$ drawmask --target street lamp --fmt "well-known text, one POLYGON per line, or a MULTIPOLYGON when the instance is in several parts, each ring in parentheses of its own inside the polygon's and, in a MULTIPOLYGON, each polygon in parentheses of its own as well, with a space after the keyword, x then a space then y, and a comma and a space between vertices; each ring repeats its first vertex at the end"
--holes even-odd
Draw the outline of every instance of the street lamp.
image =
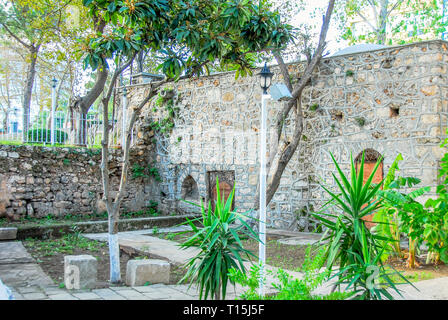
POLYGON ((55 143, 55 121, 56 101, 56 90, 57 82, 58 82, 56 78, 53 78, 52 81, 52 88, 51 92, 52 96, 52 101, 51 120, 51 145, 54 145, 55 143))
POLYGON ((265 245, 266 241, 266 142, 267 120, 267 102, 270 96, 267 91, 270 86, 273 75, 265 62, 265 64, 260 73, 258 74, 260 78, 260 85, 263 91, 261 105, 261 119, 260 142, 260 185, 259 208, 260 213, 259 218, 259 233, 261 241, 259 245, 259 261, 261 265, 259 288, 259 295, 264 296, 264 286, 263 282, 264 274, 264 270, 266 259, 266 249, 265 245))
POLYGON ((266 63, 265 64, 261 71, 258 75, 260 76, 260 85, 263 90, 263 94, 266 95, 267 95, 267 91, 271 84, 271 81, 274 74, 272 73, 266 63))

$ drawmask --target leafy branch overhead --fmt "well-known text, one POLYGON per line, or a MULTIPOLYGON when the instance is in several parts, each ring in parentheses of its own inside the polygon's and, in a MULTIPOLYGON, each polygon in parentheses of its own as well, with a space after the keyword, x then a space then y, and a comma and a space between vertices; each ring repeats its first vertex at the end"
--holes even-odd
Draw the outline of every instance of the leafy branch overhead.
POLYGON ((169 79, 177 79, 183 75, 191 76, 208 73, 210 64, 217 63, 221 66, 231 66, 238 69, 238 74, 244 75, 250 73, 253 66, 253 53, 282 48, 290 41, 294 30, 292 26, 281 22, 279 12, 271 12, 262 0, 261 7, 252 1, 244 0, 225 1, 216 0, 172 1, 168 0, 142 1, 128 0, 124 1, 92 0, 83 0, 84 5, 88 7, 91 14, 106 25, 102 33, 92 34, 85 39, 84 49, 87 53, 84 62, 85 66, 89 65, 94 69, 101 65, 107 66, 107 59, 113 57, 118 53, 127 56, 144 49, 152 51, 162 62, 158 67, 169 79))

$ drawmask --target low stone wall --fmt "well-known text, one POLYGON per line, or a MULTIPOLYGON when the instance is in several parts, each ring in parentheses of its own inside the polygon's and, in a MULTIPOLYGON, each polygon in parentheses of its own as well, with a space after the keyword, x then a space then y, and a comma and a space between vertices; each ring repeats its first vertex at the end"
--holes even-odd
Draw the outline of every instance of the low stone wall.
MULTIPOLYGON (((36 217, 43 217, 47 215, 62 216, 69 214, 90 214, 94 212, 105 212, 105 206, 102 200, 102 189, 100 168, 101 158, 101 149, 24 146, 0 145, 0 217, 7 217, 12 220, 16 220, 23 216, 36 217)), ((154 196, 157 188, 151 188, 155 183, 149 178, 144 178, 133 179, 130 176, 122 205, 122 211, 137 211, 144 208, 154 196)), ((111 185, 118 186, 121 167, 121 149, 112 149, 110 161, 111 185)), ((131 151, 130 164, 147 160, 148 153, 140 149, 131 151)), ((111 191, 113 195, 117 191, 111 191)))
MULTIPOLYGON (((87 222, 64 223, 51 225, 32 225, 18 226, 17 235, 17 240, 23 240, 28 238, 43 239, 59 238, 69 233, 72 233, 75 227, 80 233, 102 233, 108 232, 108 221, 89 221, 87 222)), ((119 232, 129 231, 150 229, 155 227, 162 228, 172 227, 185 222, 187 217, 192 220, 198 217, 198 215, 179 215, 175 216, 165 216, 145 218, 121 219, 118 226, 119 232)))

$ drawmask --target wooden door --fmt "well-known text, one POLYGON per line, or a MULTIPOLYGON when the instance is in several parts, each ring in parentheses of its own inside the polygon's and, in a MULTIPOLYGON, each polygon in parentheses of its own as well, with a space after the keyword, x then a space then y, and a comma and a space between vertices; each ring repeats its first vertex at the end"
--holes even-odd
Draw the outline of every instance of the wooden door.
MULTIPOLYGON (((208 198, 211 202, 212 208, 214 209, 217 198, 216 185, 217 180, 219 180, 219 186, 221 198, 224 194, 224 199, 226 202, 232 190, 234 185, 235 175, 234 171, 208 171, 207 174, 207 178, 208 198)), ((232 205, 232 209, 234 209, 234 199, 232 205)))
MULTIPOLYGON (((226 202, 232 190, 232 188, 228 183, 224 182, 219 182, 219 190, 221 198, 225 197, 224 198, 224 203, 226 202)), ((212 200, 213 204, 217 202, 215 202, 217 199, 217 191, 216 184, 215 184, 212 190, 212 196, 213 196, 212 200)))

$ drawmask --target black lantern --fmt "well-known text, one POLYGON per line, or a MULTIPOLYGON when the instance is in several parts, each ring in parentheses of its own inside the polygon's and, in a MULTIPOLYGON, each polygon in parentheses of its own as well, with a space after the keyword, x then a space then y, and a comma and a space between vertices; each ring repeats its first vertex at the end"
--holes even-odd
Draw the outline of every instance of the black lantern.
POLYGON ((271 84, 271 80, 274 74, 270 72, 270 70, 265 61, 265 64, 261 71, 258 75, 260 76, 260 85, 263 90, 263 94, 267 94, 267 90, 270 86, 271 84))
POLYGON ((57 82, 58 80, 55 78, 53 78, 52 81, 52 88, 56 88, 57 82))

